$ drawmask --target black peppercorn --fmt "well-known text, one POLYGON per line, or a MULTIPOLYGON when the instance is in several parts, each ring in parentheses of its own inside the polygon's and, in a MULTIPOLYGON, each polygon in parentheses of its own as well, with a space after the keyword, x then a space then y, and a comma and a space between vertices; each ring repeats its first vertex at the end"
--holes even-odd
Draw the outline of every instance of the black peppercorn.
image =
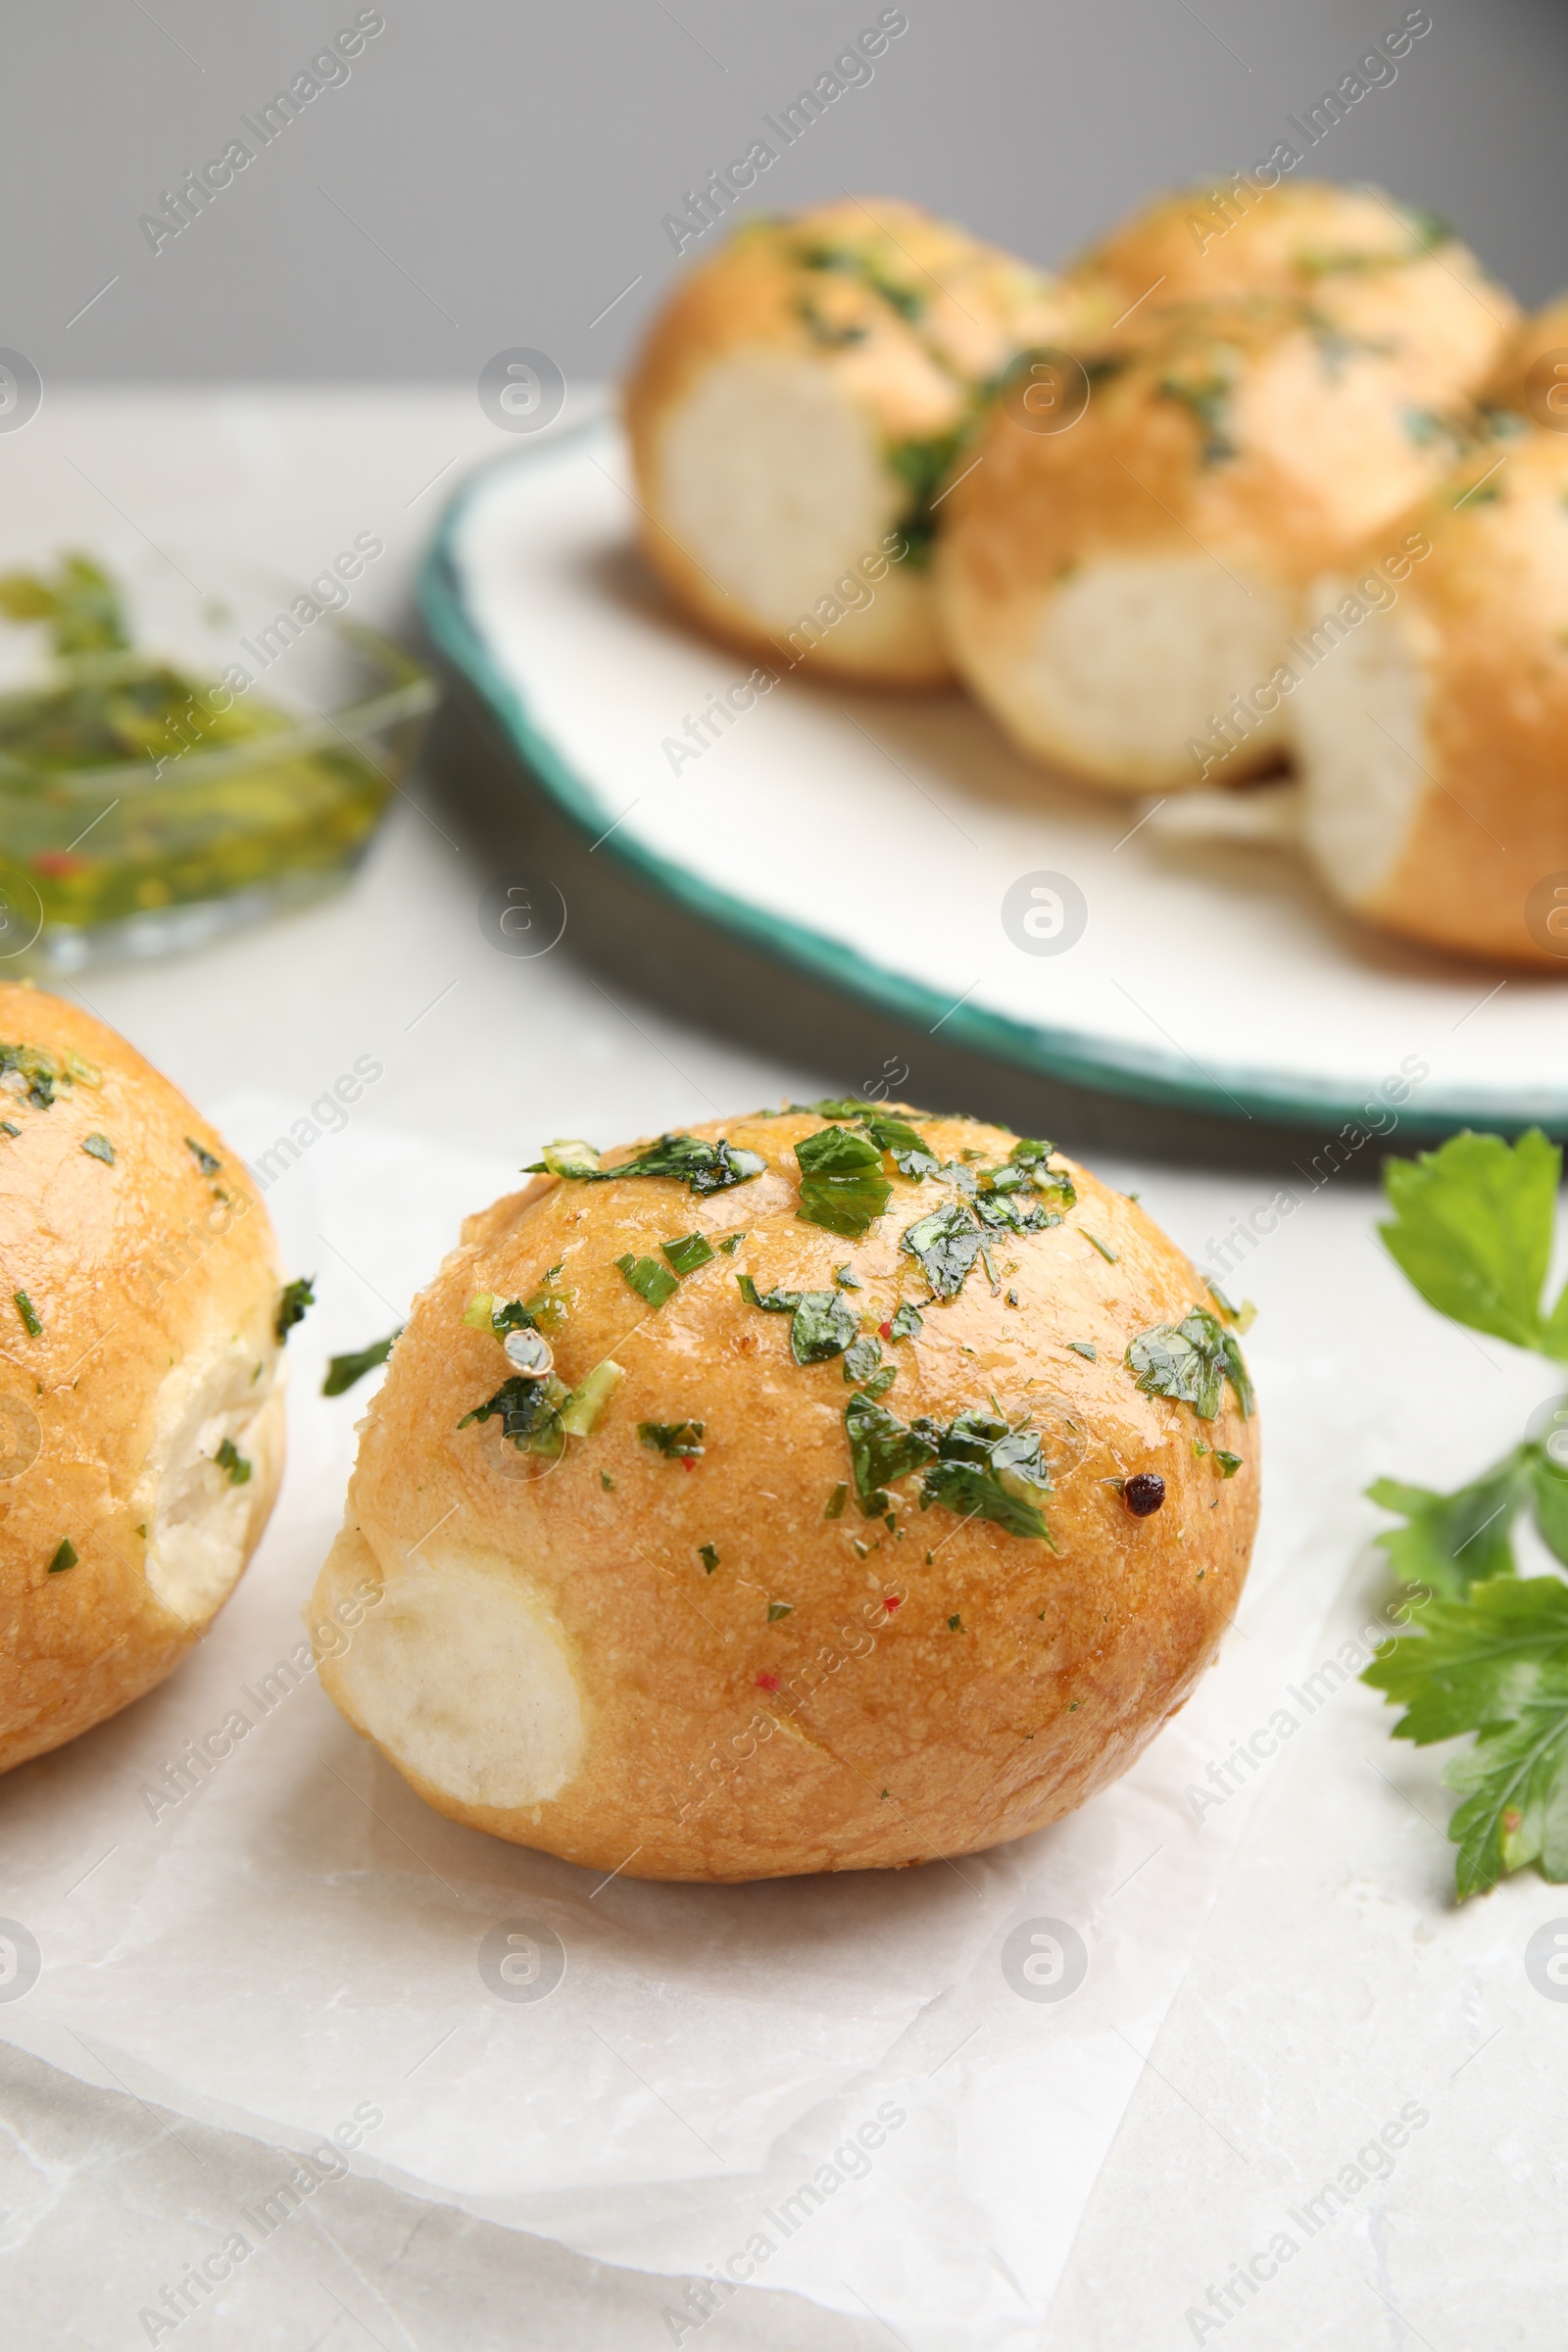
POLYGON ((1126 1480, 1123 1489, 1123 1497, 1127 1507, 1136 1517, 1144 1518, 1158 1510, 1165 1499, 1165 1482, 1160 1475, 1153 1473, 1139 1473, 1126 1480))

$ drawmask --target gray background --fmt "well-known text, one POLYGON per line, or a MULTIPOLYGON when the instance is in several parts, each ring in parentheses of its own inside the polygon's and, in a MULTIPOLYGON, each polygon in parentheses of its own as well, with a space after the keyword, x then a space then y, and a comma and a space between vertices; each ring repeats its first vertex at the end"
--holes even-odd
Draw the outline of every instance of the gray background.
MULTIPOLYGON (((660 222, 703 172, 733 156, 879 12, 880 0, 806 0, 767 9, 734 0, 384 0, 385 31, 184 233, 154 257, 136 224, 185 170, 208 159, 355 14, 358 0, 277 0, 264 11, 216 0, 61 0, 25 12, 16 0, 5 34, 0 93, 0 178, 8 235, 0 333, 51 381, 173 379, 471 380, 498 348, 542 346, 575 382, 612 372, 678 262, 660 222)), ((909 30, 759 183, 767 209, 786 209, 851 187, 911 196, 1036 259, 1052 262, 1159 185, 1251 163, 1403 13, 1406 0, 908 0, 909 30)), ((1368 176, 1451 218, 1498 274, 1533 301, 1567 281, 1568 152, 1560 135, 1568 23, 1549 0, 1430 0, 1434 28, 1313 154, 1311 168, 1342 180, 1368 176)))

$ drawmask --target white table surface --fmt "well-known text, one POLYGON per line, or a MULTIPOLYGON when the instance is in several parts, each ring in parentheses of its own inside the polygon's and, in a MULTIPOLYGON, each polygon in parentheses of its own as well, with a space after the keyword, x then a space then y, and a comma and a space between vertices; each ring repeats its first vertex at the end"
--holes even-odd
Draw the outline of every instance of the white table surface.
MULTIPOLYGON (((1560 2344, 1568 2015, 1528 1984, 1523 1945, 1568 1899, 1529 1874, 1456 1914, 1437 1756, 1389 1746, 1382 1705, 1355 1686, 1336 1695, 1233 1804, 1250 1815, 1235 1859, 1089 2201, 1041 2343, 1052 2352, 1155 2352, 1195 2342, 1325 2352, 1476 2352, 1560 2344), (1288 2216, 1410 2101, 1429 2114, 1394 2166, 1310 2237, 1288 2216), (1206 2297, 1284 2230, 1298 2247, 1251 2298, 1206 2297)), ((360 1054, 374 1054, 387 1071, 362 1114, 379 1126, 520 1158, 543 1134, 620 1137, 842 1082, 825 1040, 789 1065, 673 1023, 561 951, 525 964, 496 955, 476 916, 489 870, 417 779, 348 899, 164 966, 88 972, 78 993, 206 1107, 246 1087, 306 1104, 360 1054)), ((359 606, 366 617, 396 617, 439 502, 464 467, 505 445, 466 394, 364 392, 60 397, 0 446, 0 559, 138 532, 187 548, 230 542, 294 570, 314 571, 364 529, 388 543, 359 606)), ((1271 1455, 1326 1500, 1267 1605, 1295 1614, 1303 1663, 1324 1659, 1383 1592, 1365 1544, 1376 1515, 1350 1498, 1377 1470, 1444 1482, 1508 1443, 1544 1378, 1428 1317, 1368 1240, 1375 1198, 1348 1178, 1312 1197, 1249 1268, 1271 1455)), ((136 2305, 277 2178, 276 2151, 68 2078, 0 2043, 0 2332, 8 2346, 114 2347, 146 2341, 136 2305)), ((225 2337, 248 2346, 615 2347, 666 2343, 667 2280, 606 2268, 366 2179, 336 2183, 331 2210, 248 2272, 225 2337)), ((1192 1250, 1273 1189, 1258 1173, 1228 1172, 1220 1133, 1211 1176, 1122 1160, 1113 1170, 1192 1250)), ((777 2293, 747 2291, 702 2332, 712 2347, 870 2348, 894 2337, 777 2293)), ((1246 1738, 1276 1700, 1250 1692, 1234 1732, 1246 1738)), ((205 2312, 160 2341, 220 2340, 205 2312)))

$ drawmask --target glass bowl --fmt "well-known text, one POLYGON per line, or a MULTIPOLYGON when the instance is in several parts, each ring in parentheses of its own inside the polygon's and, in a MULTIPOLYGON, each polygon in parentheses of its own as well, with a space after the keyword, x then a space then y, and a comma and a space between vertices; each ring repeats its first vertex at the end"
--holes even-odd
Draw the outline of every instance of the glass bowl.
POLYGON ((305 585, 199 555, 106 547, 0 572, 0 970, 68 972, 113 957, 163 956, 340 888, 364 854, 416 749, 439 691, 424 667, 352 612, 368 567, 384 550, 369 533, 305 585))

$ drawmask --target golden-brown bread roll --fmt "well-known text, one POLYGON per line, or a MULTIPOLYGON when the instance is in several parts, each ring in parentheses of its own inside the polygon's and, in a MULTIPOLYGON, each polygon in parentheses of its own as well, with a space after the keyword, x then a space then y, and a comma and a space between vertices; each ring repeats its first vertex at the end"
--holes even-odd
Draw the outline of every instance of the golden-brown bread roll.
POLYGON ((1420 372, 1376 343, 1331 330, 1307 308, 1261 297, 1156 313, 1141 331, 1087 359, 1088 406, 1068 430, 1032 431, 1005 397, 991 413, 974 465, 949 497, 936 572, 949 640, 966 681, 1022 748, 1112 789, 1164 792, 1242 779, 1278 763, 1288 739, 1278 677, 1305 584, 1421 495, 1454 459, 1456 440, 1424 410, 1420 372))
POLYGON ((261 1539, 280 1478, 284 1436, 278 1324, 285 1320, 270 1222, 239 1160, 179 1093, 115 1033, 71 1004, 26 986, 0 985, 0 1312, 8 1329, 0 1349, 0 1770, 58 1746, 159 1684, 205 1630, 261 1539))
POLYGON ((1258 1510, 1258 1436, 1241 1353, 1193 1268, 1136 1203, 1038 1145, 966 1119, 830 1102, 711 1124, 599 1166, 584 1146, 551 1148, 558 1169, 475 1219, 415 1308, 363 1428, 345 1526, 322 1571, 309 1616, 356 1628, 319 1655, 323 1687, 423 1797, 452 1818, 610 1872, 709 1882, 906 1863, 990 1845, 1049 1823, 1124 1771, 1190 1691, 1237 1606, 1258 1510))
POLYGON ((1561 970, 1568 951, 1568 437, 1524 425, 1478 450, 1427 503, 1402 519, 1399 535, 1418 555, 1391 600, 1365 611, 1363 565, 1317 583, 1311 603, 1320 615, 1340 614, 1337 643, 1318 646, 1288 705, 1296 731, 1303 837, 1320 873, 1338 900, 1373 921, 1417 939, 1475 956, 1561 970))
POLYGON ((1389 348, 1418 374, 1419 406, 1439 414, 1467 401, 1484 381, 1518 315, 1512 296, 1487 276, 1473 254, 1434 216, 1398 204, 1377 189, 1290 178, 1267 190, 1238 177, 1217 187, 1180 190, 1146 207, 1085 254, 1069 274, 1069 283, 1095 291, 1114 318, 1134 304, 1145 320, 1157 307, 1260 295, 1303 302, 1343 336, 1363 336, 1389 348))
POLYGON ((772 659, 880 684, 920 688, 950 676, 931 600, 928 565, 933 508, 985 389, 1024 346, 1062 341, 1070 313, 1056 285, 1022 263, 907 204, 871 197, 745 224, 713 259, 687 272, 656 320, 623 394, 648 558, 689 612, 727 640, 772 659))
POLYGON ((1538 424, 1557 432, 1568 432, 1568 295, 1563 295, 1522 319, 1506 340, 1483 395, 1487 402, 1530 415, 1538 424))

